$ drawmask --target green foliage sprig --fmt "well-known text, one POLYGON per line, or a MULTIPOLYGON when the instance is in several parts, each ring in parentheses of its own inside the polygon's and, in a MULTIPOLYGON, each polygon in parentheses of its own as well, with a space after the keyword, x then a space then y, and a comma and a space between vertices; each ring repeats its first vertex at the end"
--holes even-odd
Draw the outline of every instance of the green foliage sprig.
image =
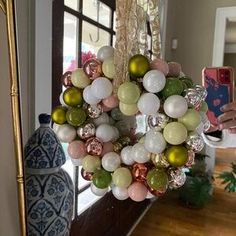
POLYGON ((222 179, 222 182, 220 183, 225 185, 224 189, 229 192, 236 192, 236 163, 231 163, 231 165, 232 171, 225 171, 221 173, 218 177, 218 178, 222 179))

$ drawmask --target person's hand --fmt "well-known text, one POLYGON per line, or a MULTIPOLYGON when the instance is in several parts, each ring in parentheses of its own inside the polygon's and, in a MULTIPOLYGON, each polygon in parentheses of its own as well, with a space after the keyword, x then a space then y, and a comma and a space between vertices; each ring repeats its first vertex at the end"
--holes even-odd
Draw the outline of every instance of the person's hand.
POLYGON ((232 102, 232 103, 227 104, 222 107, 221 110, 224 113, 218 117, 218 124, 219 130, 228 129, 230 133, 236 133, 236 102, 232 102))

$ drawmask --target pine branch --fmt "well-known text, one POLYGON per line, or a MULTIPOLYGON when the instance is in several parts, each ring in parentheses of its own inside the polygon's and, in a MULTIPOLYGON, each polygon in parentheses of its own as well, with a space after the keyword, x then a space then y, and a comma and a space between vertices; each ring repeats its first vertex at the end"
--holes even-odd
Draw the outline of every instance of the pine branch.
POLYGON ((231 163, 231 165, 232 171, 225 171, 221 173, 218 177, 218 178, 222 179, 222 180, 221 184, 225 185, 224 189, 229 192, 236 192, 236 165, 235 163, 231 163))

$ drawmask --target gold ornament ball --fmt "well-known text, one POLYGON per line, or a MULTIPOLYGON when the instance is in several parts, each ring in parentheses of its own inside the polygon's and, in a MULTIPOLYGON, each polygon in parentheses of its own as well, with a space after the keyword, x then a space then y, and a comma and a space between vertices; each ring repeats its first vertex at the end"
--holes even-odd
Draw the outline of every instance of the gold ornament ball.
POLYGON ((128 71, 131 77, 137 78, 142 77, 143 77, 148 70, 149 70, 150 64, 148 58, 140 54, 135 54, 137 55, 132 56, 129 61, 128 64, 128 71))
POLYGON ((56 106, 58 107, 55 107, 52 111, 51 115, 52 121, 56 123, 57 124, 64 124, 66 121, 66 113, 67 109, 65 107, 61 106, 56 106))
POLYGON ((65 103, 69 106, 75 106, 82 105, 83 100, 82 99, 82 95, 81 90, 75 87, 71 87, 69 88, 68 88, 64 91, 63 95, 63 99, 65 103))
POLYGON ((169 162, 168 163, 164 154, 165 153, 154 154, 153 152, 151 155, 151 160, 153 164, 157 167, 161 167, 165 168, 169 166, 170 165, 169 162))
POLYGON ((179 167, 184 166, 188 159, 188 152, 186 148, 182 146, 172 146, 168 148, 165 153, 165 156, 167 160, 170 164, 171 165, 175 167, 179 167))

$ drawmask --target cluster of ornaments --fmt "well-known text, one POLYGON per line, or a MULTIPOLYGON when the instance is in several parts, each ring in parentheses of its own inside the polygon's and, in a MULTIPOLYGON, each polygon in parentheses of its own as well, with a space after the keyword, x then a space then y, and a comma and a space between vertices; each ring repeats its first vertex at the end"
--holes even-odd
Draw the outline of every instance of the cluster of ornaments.
POLYGON ((114 196, 120 200, 131 199, 138 202, 145 199, 163 195, 169 189, 175 189, 181 187, 184 183, 186 178, 184 169, 194 164, 194 154, 203 150, 204 144, 201 133, 209 128, 209 122, 206 117, 207 106, 204 101, 207 95, 206 91, 202 86, 194 85, 192 80, 181 72, 181 65, 175 62, 166 62, 160 59, 155 59, 151 61, 143 55, 138 54, 131 57, 128 64, 128 70, 130 77, 130 81, 124 83, 119 86, 117 94, 113 94, 113 86, 112 81, 115 76, 114 49, 108 45, 99 49, 96 58, 90 58, 84 63, 83 67, 71 72, 66 72, 61 79, 65 89, 60 98, 61 106, 55 107, 52 111, 53 128, 60 141, 68 143, 68 153, 74 165, 82 165, 81 176, 91 182, 91 190, 95 195, 102 196, 111 189, 114 196), (141 116, 144 121, 145 130, 142 134, 138 132, 138 120, 141 116))

